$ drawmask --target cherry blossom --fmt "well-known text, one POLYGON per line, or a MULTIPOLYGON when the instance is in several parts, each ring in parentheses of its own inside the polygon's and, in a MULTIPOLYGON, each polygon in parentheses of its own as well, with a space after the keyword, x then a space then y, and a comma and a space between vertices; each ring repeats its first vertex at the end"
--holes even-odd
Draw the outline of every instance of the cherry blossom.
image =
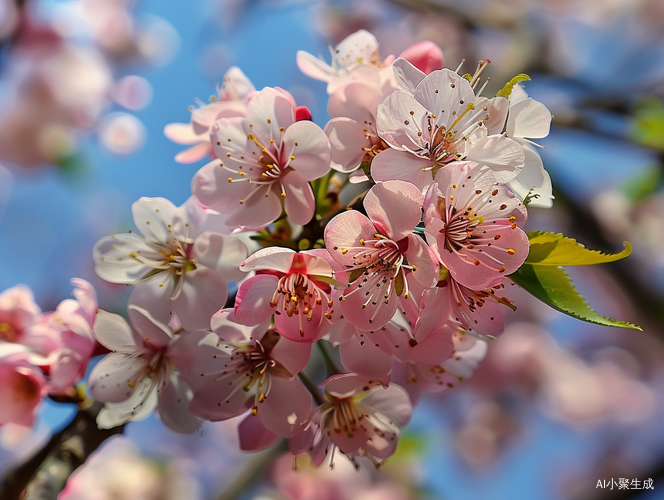
POLYGON ((414 404, 418 402, 421 393, 437 393, 453 388, 466 379, 470 378, 486 355, 489 346, 486 341, 473 337, 459 329, 453 335, 454 350, 450 357, 441 363, 436 364, 420 362, 412 359, 402 363, 395 363, 392 374, 392 381, 403 387, 408 393, 414 404))
POLYGON ((267 322, 249 327, 237 323, 232 310, 226 309, 218 312, 212 319, 212 326, 215 333, 196 332, 183 340, 189 345, 197 345, 200 359, 185 375, 194 392, 189 411, 211 421, 225 420, 243 413, 251 407, 251 417, 259 417, 261 426, 278 436, 289 437, 298 432, 300 426, 310 414, 312 403, 312 396, 295 377, 307 364, 311 349, 310 344, 290 341, 269 327, 267 322))
POLYGON ((356 374, 344 374, 331 377, 322 384, 327 401, 317 408, 303 432, 290 440, 292 454, 310 453, 315 465, 320 465, 328 454, 337 448, 346 455, 366 457, 374 463, 378 464, 393 454, 396 449, 401 430, 409 422, 412 411, 412 406, 406 391, 397 385, 391 384, 387 387, 373 383, 356 374))
POLYGON ((265 88, 250 100, 245 118, 223 118, 215 122, 211 135, 218 160, 209 163, 196 174, 192 182, 192 192, 199 202, 209 208, 228 215, 226 225, 231 229, 247 230, 264 228, 280 216, 283 208, 293 224, 306 224, 313 216, 315 205, 314 194, 308 182, 322 176, 330 169, 330 144, 323 130, 312 122, 307 120, 295 121, 295 103, 290 95, 277 89, 265 88))
POLYGON ((34 297, 31 290, 26 285, 18 285, 3 291, 0 295, 0 340, 8 342, 19 343, 24 343, 28 335, 29 327, 34 323, 41 313, 41 309, 34 301, 34 297))
POLYGON ((147 417, 156 407, 163 422, 176 432, 191 433, 198 429, 203 422, 186 410, 192 392, 180 377, 178 368, 184 369, 197 361, 197 352, 178 348, 178 342, 192 333, 175 334, 170 327, 158 321, 146 310, 130 303, 128 312, 132 327, 120 316, 99 310, 94 326, 94 334, 98 341, 111 351, 93 369, 88 380, 95 400, 107 403, 96 421, 101 428, 111 428, 130 420, 139 420, 147 417))
POLYGON ((379 328, 387 323, 395 313, 400 294, 406 301, 409 296, 409 281, 413 278, 425 286, 432 287, 437 282, 438 270, 437 264, 433 262, 426 244, 422 238, 413 234, 413 230, 420 221, 423 196, 417 187, 407 182, 394 181, 377 184, 369 191, 364 200, 364 206, 369 218, 356 211, 348 211, 338 215, 329 222, 325 230, 325 245, 335 260, 346 267, 351 276, 349 286, 340 298, 342 311, 347 320, 362 330, 379 328))
POLYGON ((500 283, 484 290, 474 290, 460 284, 450 276, 446 278, 438 282, 437 287, 425 291, 422 300, 436 310, 440 316, 456 322, 466 330, 471 330, 483 336, 492 337, 500 335, 504 330, 503 309, 501 304, 513 310, 517 309, 508 298, 500 295, 505 285, 500 283))
POLYGON ((177 209, 169 200, 161 198, 142 198, 133 204, 132 209, 136 226, 142 234, 132 232, 105 237, 98 241, 93 250, 96 272, 101 278, 113 283, 135 284, 137 288, 133 294, 134 301, 150 310, 165 322, 169 311, 177 313, 180 321, 187 329, 208 328, 211 315, 225 304, 227 297, 227 283, 244 277, 237 267, 248 254, 245 245, 235 237, 207 230, 209 222, 200 214, 201 210, 192 200, 177 209))
POLYGON ((328 93, 332 92, 337 86, 351 79, 361 78, 368 73, 371 76, 379 74, 376 70, 384 65, 379 56, 379 46, 375 37, 365 30, 360 30, 347 37, 335 47, 329 47, 332 58, 331 64, 327 64, 324 60, 315 57, 303 51, 297 51, 297 63, 301 71, 308 76, 328 83, 328 93))
POLYGON ((46 380, 42 372, 33 363, 37 357, 26 346, 5 342, 0 342, 0 426, 10 423, 28 427, 32 426, 37 408, 47 393, 46 380))
POLYGON ((269 247, 255 253, 239 266, 242 271, 257 271, 256 275, 243 283, 238 291, 235 306, 235 319, 244 325, 255 325, 265 321, 275 313, 275 325, 278 332, 289 340, 314 342, 323 336, 331 324, 334 303, 346 285, 346 274, 325 249, 306 251, 297 253, 289 249, 277 247, 269 247))
POLYGON ((435 171, 454 161, 467 159, 481 163, 493 169, 497 182, 505 183, 515 178, 524 165, 524 153, 519 144, 499 134, 489 135, 485 123, 494 111, 487 106, 475 106, 476 97, 469 81, 447 68, 433 72, 422 79, 417 85, 412 95, 406 91, 398 90, 387 97, 382 105, 378 105, 377 120, 378 135, 390 146, 373 160, 371 168, 372 177, 378 181, 397 179, 412 182, 423 190, 431 184, 435 171))
POLYGON ((172 123, 167 125, 164 130, 164 134, 171 140, 180 144, 193 144, 191 147, 177 154, 175 160, 182 163, 192 163, 214 153, 210 137, 211 126, 220 118, 241 117, 245 115, 248 101, 255 92, 254 86, 238 67, 230 67, 224 76, 222 87, 217 86, 217 92, 218 98, 207 104, 197 100, 198 109, 191 108, 191 120, 189 124, 179 123, 172 123))
POLYGON ((523 199, 530 195, 530 205, 535 207, 550 208, 553 203, 552 187, 550 177, 544 168, 541 159, 534 146, 539 146, 529 139, 539 139, 548 136, 552 117, 551 113, 544 104, 529 97, 521 85, 516 85, 513 89, 509 99, 509 112, 505 126, 505 133, 522 146, 525 156, 525 163, 523 169, 516 178, 508 183, 509 188, 518 196, 523 199))
MULTIPOLYGON (((95 290, 86 280, 73 278, 71 283, 76 287, 73 293, 75 298, 62 301, 54 312, 42 314, 29 328, 31 339, 42 339, 41 345, 42 349, 41 354, 46 357, 37 363, 48 375, 48 390, 50 394, 61 394, 71 387, 83 377, 90 358, 95 350, 96 344, 92 330, 98 308, 95 290), (48 338, 48 342, 43 341, 48 338)), ((28 343, 34 346, 35 341, 28 343)))
POLYGON ((505 276, 517 270, 527 257, 529 247, 527 235, 520 228, 526 220, 526 209, 505 187, 496 185, 495 173, 485 166, 470 162, 456 162, 436 174, 435 181, 428 189, 424 203, 425 234, 432 250, 457 282, 475 291, 491 287, 501 282, 505 276))

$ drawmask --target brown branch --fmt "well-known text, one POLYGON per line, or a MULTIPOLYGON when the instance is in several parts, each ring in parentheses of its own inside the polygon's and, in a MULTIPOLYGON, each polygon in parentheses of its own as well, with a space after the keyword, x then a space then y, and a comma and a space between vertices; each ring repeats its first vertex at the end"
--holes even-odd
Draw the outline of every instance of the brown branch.
POLYGON ((72 422, 62 431, 54 435, 50 441, 32 458, 8 473, 0 485, 0 499, 5 500, 55 500, 59 492, 64 488, 69 477, 105 440, 112 436, 123 432, 124 426, 118 427, 108 430, 98 428, 96 422, 97 415, 103 406, 101 403, 95 403, 88 408, 80 410, 72 422))

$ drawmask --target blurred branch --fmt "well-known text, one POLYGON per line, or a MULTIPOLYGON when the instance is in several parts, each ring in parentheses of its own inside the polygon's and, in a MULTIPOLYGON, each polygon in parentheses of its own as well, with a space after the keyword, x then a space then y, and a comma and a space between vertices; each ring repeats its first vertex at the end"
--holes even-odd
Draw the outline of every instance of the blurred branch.
POLYGON ((236 476, 234 482, 217 497, 217 500, 234 500, 240 497, 241 494, 245 493, 248 487, 254 484, 262 476, 266 469, 272 462, 276 458, 288 450, 288 440, 282 439, 270 448, 256 455, 252 461, 248 464, 240 474, 236 476))
POLYGON ((25 463, 8 473, 0 486, 0 499, 5 500, 56 500, 59 493, 65 486, 70 475, 107 439, 112 436, 123 432, 124 426, 118 427, 108 430, 98 428, 96 422, 97 415, 104 405, 100 403, 95 403, 87 409, 81 409, 71 423, 60 432, 54 435, 41 451, 25 463))

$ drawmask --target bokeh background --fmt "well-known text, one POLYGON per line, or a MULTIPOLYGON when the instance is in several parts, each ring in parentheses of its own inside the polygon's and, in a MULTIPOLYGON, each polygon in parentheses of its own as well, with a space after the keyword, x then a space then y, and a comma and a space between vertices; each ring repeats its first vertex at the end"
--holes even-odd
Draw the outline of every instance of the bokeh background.
MULTIPOLYGON (((301 459, 294 474, 292 458, 275 452, 248 456, 237 451, 236 422, 208 423, 192 437, 173 434, 154 418, 128 425, 124 437, 111 439, 76 477, 68 500, 209 500, 232 498, 314 499, 445 499, 522 500, 663 499, 664 495, 664 4, 661 0, 365 0, 349 1, 257 0, 0 0, 0 291, 21 282, 31 287, 42 310, 51 310, 71 292, 70 277, 82 277, 95 285, 103 309, 121 312, 126 303, 127 289, 97 279, 90 252, 99 237, 132 228, 130 205, 141 196, 162 196, 179 205, 189 197, 191 177, 202 164, 182 165, 172 159, 183 148, 164 138, 163 127, 170 122, 187 122, 195 96, 206 102, 228 67, 237 64, 257 87, 278 86, 290 91, 322 127, 327 120, 325 84, 303 76, 295 63, 296 50, 327 54, 327 48, 362 27, 376 34, 383 58, 426 38, 439 44, 451 69, 465 57, 470 68, 480 59, 490 59, 488 96, 518 72, 531 75, 526 91, 547 105, 554 115, 550 136, 541 141, 545 168, 551 173, 556 199, 551 210, 531 208, 527 228, 563 232, 592 248, 616 252, 627 239, 634 245, 633 256, 619 263, 572 270, 576 285, 600 313, 639 324, 644 332, 593 326, 555 312, 519 290, 513 290, 519 308, 474 377, 455 389, 421 402, 395 456, 379 471, 363 469, 358 473, 340 459, 335 470, 313 470, 301 459), (655 490, 634 489, 651 477, 655 490), (629 479, 630 489, 618 489, 618 478, 629 479), (612 482, 616 485, 598 488, 598 480, 612 482)), ((5 471, 26 458, 73 418, 74 408, 47 401, 32 434, 21 437, 0 429, 0 468, 5 471)))

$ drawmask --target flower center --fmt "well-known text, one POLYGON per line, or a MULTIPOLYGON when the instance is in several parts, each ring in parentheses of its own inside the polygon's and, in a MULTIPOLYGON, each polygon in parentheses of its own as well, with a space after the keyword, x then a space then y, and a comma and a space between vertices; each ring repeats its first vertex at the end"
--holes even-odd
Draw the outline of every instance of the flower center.
MULTIPOLYGON (((323 307, 323 300, 326 304, 327 310, 324 315, 331 320, 331 308, 333 304, 326 293, 317 286, 306 274, 298 273, 293 273, 284 276, 279 280, 277 288, 270 302, 270 306, 276 309, 275 314, 280 315, 282 311, 286 313, 289 318, 295 315, 300 315, 310 322, 317 306, 323 307)), ((301 327, 299 335, 304 336, 304 332, 301 327)))
POLYGON ((17 332, 15 328, 10 324, 6 322, 0 322, 0 340, 15 343, 19 336, 19 332, 17 332))

